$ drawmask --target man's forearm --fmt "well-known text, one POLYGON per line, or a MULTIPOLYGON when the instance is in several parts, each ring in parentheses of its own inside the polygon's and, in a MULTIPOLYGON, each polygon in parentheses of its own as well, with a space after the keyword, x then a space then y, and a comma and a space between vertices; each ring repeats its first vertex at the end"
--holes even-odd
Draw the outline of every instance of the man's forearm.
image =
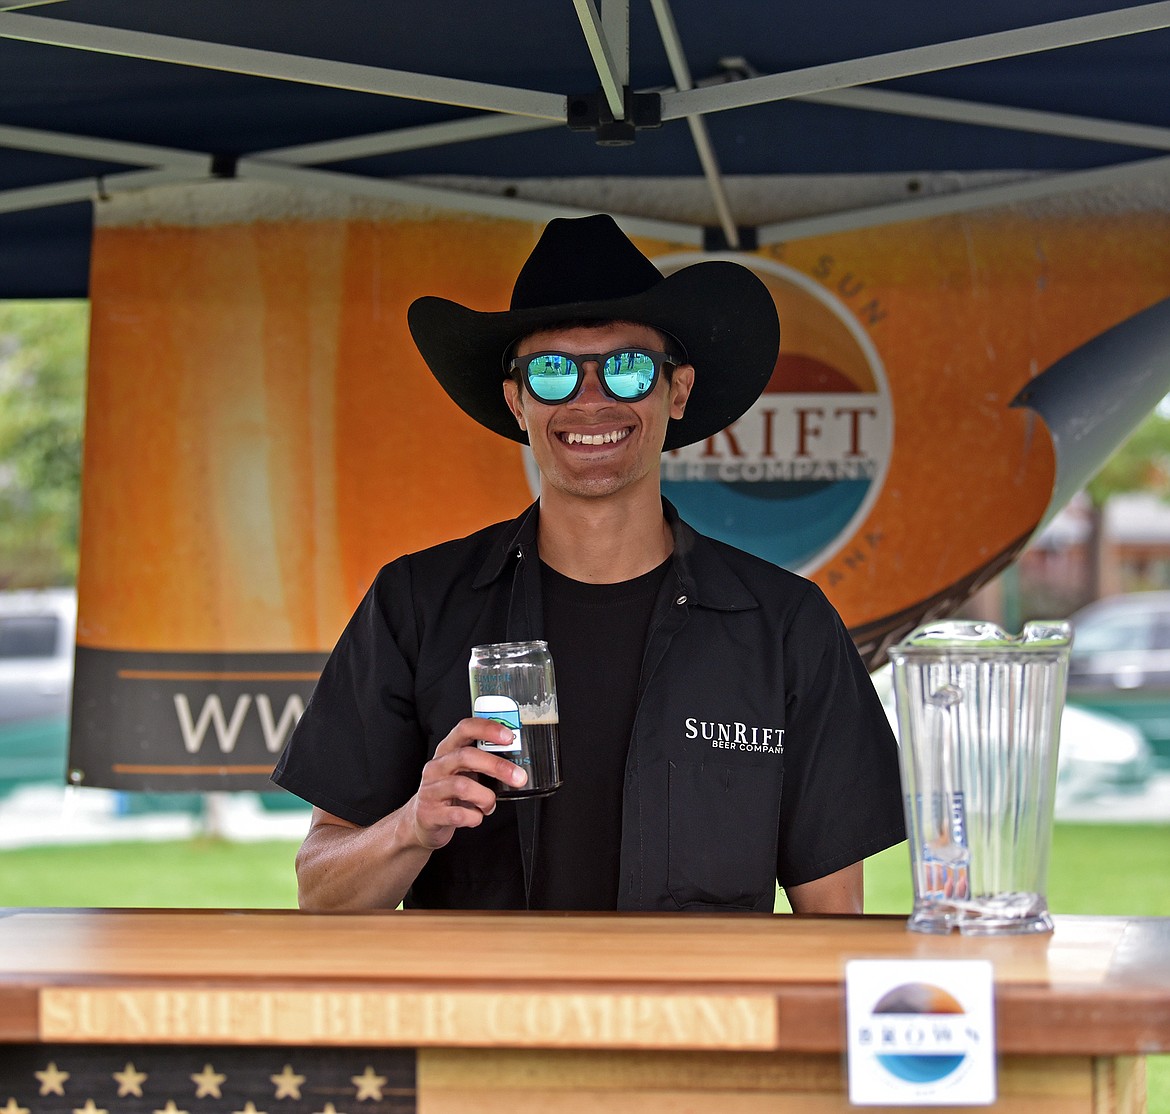
POLYGON ((496 808, 496 794, 481 780, 486 776, 519 788, 527 779, 525 770, 507 759, 478 747, 481 740, 503 746, 512 742, 512 731, 507 725, 483 718, 469 717, 459 721, 437 747, 433 756, 422 768, 419 790, 400 808, 365 829, 315 806, 309 831, 297 856, 299 904, 305 911, 354 911, 397 907, 434 850, 447 845, 457 829, 478 827, 496 808))
POLYGON ((322 819, 315 811, 313 824, 297 855, 298 900, 301 910, 313 912, 374 910, 397 907, 432 853, 413 839, 403 815, 405 810, 399 810, 366 828, 322 819))

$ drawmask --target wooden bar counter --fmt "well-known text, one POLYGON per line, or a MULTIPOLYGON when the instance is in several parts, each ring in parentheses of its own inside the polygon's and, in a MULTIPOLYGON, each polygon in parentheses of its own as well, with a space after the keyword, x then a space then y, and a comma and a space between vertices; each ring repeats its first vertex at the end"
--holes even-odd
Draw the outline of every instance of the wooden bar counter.
POLYGON ((351 1114, 355 1111, 527 1112, 833 1111, 846 1109, 844 966, 849 959, 985 959, 994 964, 999 1110, 1127 1112, 1144 1109, 1144 1054, 1170 1051, 1170 919, 1058 917, 1054 935, 1026 938, 931 937, 909 933, 902 917, 795 918, 670 915, 558 915, 398 913, 320 916, 283 912, 0 909, 0 1114, 121 1111, 351 1114))

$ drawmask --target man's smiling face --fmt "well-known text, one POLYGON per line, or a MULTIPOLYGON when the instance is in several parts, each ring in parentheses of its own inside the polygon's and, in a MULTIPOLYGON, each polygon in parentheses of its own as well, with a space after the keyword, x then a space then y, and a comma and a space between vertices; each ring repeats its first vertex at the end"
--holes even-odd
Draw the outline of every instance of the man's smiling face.
MULTIPOLYGON (((544 483, 565 494, 583 497, 605 496, 643 482, 657 485, 661 451, 670 418, 681 418, 693 383, 694 369, 686 363, 675 368, 669 382, 663 373, 648 396, 634 403, 617 400, 603 392, 598 365, 591 361, 583 366, 584 380, 578 395, 563 403, 549 404, 533 398, 517 381, 504 380, 504 392, 510 408, 527 435, 544 483)), ((516 346, 516 356, 553 350, 571 354, 609 352, 625 348, 664 350, 664 336, 653 327, 627 322, 614 322, 547 330, 529 335, 516 346)))

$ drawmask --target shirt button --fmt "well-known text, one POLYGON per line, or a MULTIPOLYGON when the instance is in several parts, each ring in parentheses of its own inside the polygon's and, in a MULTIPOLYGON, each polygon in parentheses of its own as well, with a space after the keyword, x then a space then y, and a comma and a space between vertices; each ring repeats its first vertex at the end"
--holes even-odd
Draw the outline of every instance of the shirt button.
POLYGON ((688 598, 686 595, 680 595, 676 601, 676 605, 682 605, 686 603, 688 598))

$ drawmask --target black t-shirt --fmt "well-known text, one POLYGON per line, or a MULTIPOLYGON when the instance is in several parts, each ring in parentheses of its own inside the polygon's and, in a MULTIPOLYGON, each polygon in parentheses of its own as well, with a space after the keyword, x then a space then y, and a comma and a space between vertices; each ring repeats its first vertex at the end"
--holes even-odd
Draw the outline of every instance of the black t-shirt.
POLYGON ((541 562, 544 630, 554 662, 560 720, 562 787, 542 801, 530 903, 532 909, 608 910, 616 908, 621 837, 623 785, 647 629, 655 600, 670 561, 633 580, 611 584, 587 584, 567 578, 541 562))

